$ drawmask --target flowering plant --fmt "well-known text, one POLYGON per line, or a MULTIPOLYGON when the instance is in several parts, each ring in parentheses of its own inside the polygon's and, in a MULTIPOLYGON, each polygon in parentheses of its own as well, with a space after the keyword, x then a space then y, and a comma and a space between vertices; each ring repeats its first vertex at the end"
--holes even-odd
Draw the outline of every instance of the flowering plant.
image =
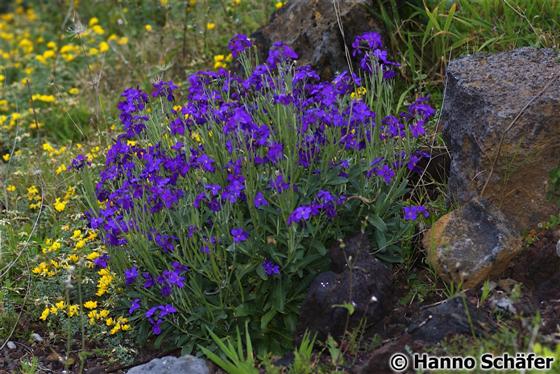
POLYGON ((417 151, 419 139, 425 134, 424 125, 435 112, 422 97, 396 116, 403 101, 394 99, 392 85, 394 62, 389 62, 376 32, 359 36, 353 46, 355 55, 361 57, 361 72, 342 72, 331 82, 323 81, 310 66, 295 66, 296 52, 282 42, 274 43, 265 63, 252 67, 251 41, 244 35, 236 35, 227 46, 245 69, 244 77, 222 68, 190 75, 185 105, 178 105, 181 89, 171 81, 156 82, 151 96, 136 87, 125 90, 118 106, 124 130, 107 152, 105 164, 94 187, 89 168, 84 169, 84 181, 92 195, 87 214, 91 228, 100 230, 109 249, 111 269, 123 274, 131 302, 129 311, 133 321, 144 322, 159 339, 172 333, 176 343, 188 351, 196 344, 209 344, 208 327, 222 337, 246 320, 259 348, 273 352, 290 345, 298 314, 298 308, 313 277, 328 268, 327 246, 360 229, 370 234, 377 246, 376 254, 387 261, 400 261, 399 241, 410 232, 411 221, 426 210, 404 203, 409 173, 417 171, 419 160, 427 155, 417 151))

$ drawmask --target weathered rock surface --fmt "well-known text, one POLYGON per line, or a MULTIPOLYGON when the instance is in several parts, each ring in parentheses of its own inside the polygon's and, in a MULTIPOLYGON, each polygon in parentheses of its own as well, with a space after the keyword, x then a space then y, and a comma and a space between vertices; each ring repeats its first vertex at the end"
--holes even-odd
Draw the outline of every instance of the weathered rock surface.
POLYGON ((351 372, 358 374, 383 373, 394 373, 389 366, 390 358, 394 353, 419 352, 426 352, 426 347, 456 335, 483 335, 494 330, 496 326, 485 312, 476 308, 463 296, 457 296, 419 311, 412 316, 412 321, 402 335, 385 343, 370 353, 366 362, 351 372))
POLYGON ((481 335, 493 329, 493 322, 486 314, 478 310, 469 303, 465 297, 457 296, 434 306, 427 308, 420 312, 413 322, 407 329, 407 333, 411 335, 414 340, 419 340, 428 343, 436 343, 450 336, 462 334, 468 334, 481 335))
POLYGON ((428 261, 442 277, 448 281, 459 283, 468 288, 475 286, 489 277, 498 275, 506 269, 510 261, 522 249, 522 241, 517 231, 501 212, 484 200, 473 199, 462 207, 455 210, 440 218, 424 236, 423 245, 427 252, 428 261))
POLYGON ((367 31, 380 31, 371 13, 371 2, 366 0, 351 0, 337 1, 338 11, 344 32, 344 38, 342 37, 332 0, 294 0, 289 2, 272 16, 269 24, 261 28, 251 36, 256 43, 262 60, 264 60, 269 49, 274 41, 283 41, 292 46, 299 56, 299 64, 310 64, 316 68, 321 76, 327 79, 333 77, 337 71, 348 69, 348 64, 345 49, 345 43, 349 48, 355 36, 367 31))
POLYGON ((204 360, 190 355, 186 355, 178 358, 172 356, 168 356, 161 358, 156 358, 147 363, 130 369, 126 374, 208 374, 209 370, 204 360))
POLYGON ((332 248, 329 254, 331 258, 333 271, 322 273, 317 276, 311 284, 304 302, 301 308, 296 337, 300 337, 306 329, 317 333, 320 339, 326 338, 329 334, 335 337, 339 337, 344 333, 347 321, 349 328, 356 327, 362 318, 367 318, 369 325, 380 321, 389 307, 392 284, 392 273, 389 268, 370 253, 371 245, 365 235, 357 235, 346 241, 344 247, 337 246, 332 248), (355 312, 349 317, 347 308, 334 305, 347 304, 352 304, 355 312))
POLYGON ((454 60, 448 65, 446 94, 442 111, 443 135, 452 157, 449 180, 449 191, 452 199, 463 205, 481 194, 502 211, 504 215, 522 230, 535 225, 558 211, 557 206, 546 198, 549 172, 560 164, 560 77, 560 64, 557 52, 551 49, 523 48, 491 55, 477 54, 454 60))

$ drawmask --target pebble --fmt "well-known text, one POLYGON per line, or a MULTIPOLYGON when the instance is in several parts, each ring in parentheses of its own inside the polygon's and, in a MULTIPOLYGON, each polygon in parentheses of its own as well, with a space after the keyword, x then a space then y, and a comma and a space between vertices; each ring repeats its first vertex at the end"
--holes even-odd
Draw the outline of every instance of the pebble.
POLYGON ((33 333, 32 332, 31 337, 35 342, 43 342, 44 339, 38 334, 37 333, 33 333))
POLYGON ((17 349, 16 348, 16 344, 12 341, 8 341, 7 344, 7 348, 11 350, 17 349))

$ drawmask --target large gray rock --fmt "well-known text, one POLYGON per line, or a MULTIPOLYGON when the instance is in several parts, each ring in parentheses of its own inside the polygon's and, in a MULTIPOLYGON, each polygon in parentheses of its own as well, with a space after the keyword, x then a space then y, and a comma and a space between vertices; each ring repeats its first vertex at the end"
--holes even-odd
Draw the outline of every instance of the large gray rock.
POLYGON ((464 287, 468 288, 476 286, 491 276, 497 276, 505 270, 511 261, 522 249, 522 241, 518 232, 499 210, 492 206, 488 201, 473 199, 462 207, 455 210, 440 218, 424 236, 423 245, 427 252, 427 260, 442 278, 460 284, 464 287))
POLYGON ((131 368, 126 374, 208 374, 209 370, 204 360, 190 355, 186 355, 178 358, 171 356, 153 359, 148 363, 131 368))
POLYGON ((553 80, 560 74, 560 64, 557 52, 551 49, 520 48, 512 51, 494 54, 476 54, 452 61, 447 68, 447 85, 442 116, 444 138, 452 158, 449 180, 449 191, 452 198, 461 205, 480 195, 489 177, 483 196, 498 208, 521 230, 533 226, 559 211, 555 203, 548 201, 546 197, 549 172, 560 165, 560 79, 553 80))
POLYGON ((259 49, 261 59, 265 58, 272 43, 276 41, 283 41, 292 46, 299 56, 299 64, 310 64, 316 68, 321 76, 326 79, 333 77, 336 72, 348 69, 348 64, 345 52, 345 43, 351 50, 351 45, 355 36, 367 31, 379 31, 379 27, 372 15, 372 2, 367 0, 336 0, 341 22, 346 38, 342 37, 332 0, 291 0, 272 16, 270 22, 252 35, 259 49))
POLYGON ((390 305, 392 289, 392 270, 371 254, 372 246, 365 235, 360 234, 345 241, 343 247, 337 246, 331 248, 330 253, 332 264, 332 271, 319 274, 313 281, 308 290, 306 298, 301 308, 300 317, 296 334, 297 341, 307 329, 318 334, 319 339, 323 339, 330 335, 336 338, 342 336, 346 330, 357 326, 362 319, 366 318, 370 325, 382 320, 390 305), (343 304, 352 304, 354 311, 350 316, 347 309, 339 306, 343 304))

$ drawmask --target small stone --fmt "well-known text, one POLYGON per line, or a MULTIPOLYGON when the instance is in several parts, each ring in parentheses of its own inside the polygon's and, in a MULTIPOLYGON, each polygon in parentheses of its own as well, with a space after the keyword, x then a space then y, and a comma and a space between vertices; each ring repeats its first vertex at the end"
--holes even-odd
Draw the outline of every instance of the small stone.
POLYGON ((145 364, 134 367, 129 370, 126 374, 209 374, 208 366, 204 360, 190 355, 185 355, 181 357, 166 356, 161 358, 156 358, 145 364))
POLYGON ((507 267, 511 260, 522 250, 522 240, 518 232, 500 211, 490 205, 487 201, 479 199, 473 199, 465 205, 440 218, 426 234, 423 239, 423 245, 427 252, 427 259, 441 277, 448 281, 452 281, 466 288, 475 287, 490 277, 501 274, 507 267))
POLYGON ((8 349, 12 350, 16 349, 16 344, 12 341, 8 341, 6 346, 7 346, 8 349))
POLYGON ((469 335, 473 333, 478 336, 491 331, 494 327, 492 320, 482 312, 474 307, 467 299, 460 295, 425 309, 413 318, 413 322, 407 327, 407 333, 411 335, 414 340, 419 340, 428 343, 436 343, 450 336, 462 334, 469 335))
POLYGON ((36 333, 32 333, 31 335, 31 339, 36 342, 40 342, 39 343, 44 341, 44 340, 40 335, 36 333))
POLYGON ((354 328, 365 317, 370 325, 382 320, 390 304, 392 285, 392 273, 390 268, 377 259, 371 253, 372 247, 366 235, 359 234, 345 241, 344 249, 337 245, 333 246, 329 253, 332 271, 321 273, 312 281, 300 311, 300 317, 296 333, 296 341, 300 338, 306 330, 318 333, 318 339, 325 339, 329 335, 336 338, 342 336, 347 328, 354 328), (347 308, 340 306, 346 304, 352 305, 353 313, 349 316, 347 308))

